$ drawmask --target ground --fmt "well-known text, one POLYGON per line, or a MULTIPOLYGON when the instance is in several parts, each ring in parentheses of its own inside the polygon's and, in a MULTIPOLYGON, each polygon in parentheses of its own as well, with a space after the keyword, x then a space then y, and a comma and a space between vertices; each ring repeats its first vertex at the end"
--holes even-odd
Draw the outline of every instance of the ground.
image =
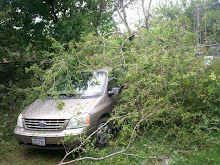
POLYGON ((0 160, 0 164, 3 165, 14 165, 18 164, 27 165, 33 164, 44 165, 51 165, 58 164, 65 154, 65 151, 60 151, 42 150, 29 148, 20 146, 15 140, 11 140, 10 142, 1 142, 0 160))

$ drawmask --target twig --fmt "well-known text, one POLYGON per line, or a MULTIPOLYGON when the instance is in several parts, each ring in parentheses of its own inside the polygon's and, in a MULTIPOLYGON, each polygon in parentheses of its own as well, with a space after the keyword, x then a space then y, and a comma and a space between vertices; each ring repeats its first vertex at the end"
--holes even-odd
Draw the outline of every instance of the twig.
POLYGON ((210 130, 218 130, 219 132, 220 129, 216 127, 207 128, 210 130))
POLYGON ((107 126, 105 125, 109 123, 109 122, 118 118, 121 118, 125 116, 126 115, 122 116, 121 116, 113 118, 109 120, 95 131, 88 136, 85 141, 83 141, 80 145, 66 154, 59 164, 63 164, 63 162, 66 158, 66 157, 74 152, 79 149, 83 147, 82 146, 86 143, 84 142, 90 138, 101 129, 105 126, 107 126))
POLYGON ((76 56, 78 60, 81 65, 85 66, 80 60, 77 54, 78 54, 84 50, 88 45, 92 43, 92 41, 91 41, 87 43, 80 51, 75 54, 75 56, 76 56))
POLYGON ((156 157, 144 157, 134 154, 120 153, 123 155, 132 156, 137 157, 143 159, 156 159, 156 157))
MULTIPOLYGON (((115 153, 110 154, 104 157, 98 158, 91 157, 87 157, 81 158, 66 162, 63 162, 69 154, 73 153, 76 149, 79 149, 79 147, 81 148, 84 142, 81 145, 70 152, 64 156, 64 157, 59 164, 61 165, 68 164, 76 162, 83 160, 93 160, 100 161, 116 155, 121 154, 127 151, 129 148, 131 144, 135 140, 136 136, 136 130, 138 126, 139 126, 141 122, 145 121, 148 117, 154 114, 155 114, 155 112, 161 105, 157 106, 150 114, 145 114, 140 121, 136 123, 135 127, 133 129, 132 134, 128 143, 125 149, 117 152, 115 153)), ((100 129, 104 126, 109 122, 114 119, 117 119, 115 118, 114 118, 110 120, 109 120, 101 127, 91 134, 87 139, 97 132, 100 129)), ((154 104, 149 111, 150 111, 154 108, 155 104, 154 104)), ((119 118, 123 117, 126 115, 118 117, 117 118, 119 118)))

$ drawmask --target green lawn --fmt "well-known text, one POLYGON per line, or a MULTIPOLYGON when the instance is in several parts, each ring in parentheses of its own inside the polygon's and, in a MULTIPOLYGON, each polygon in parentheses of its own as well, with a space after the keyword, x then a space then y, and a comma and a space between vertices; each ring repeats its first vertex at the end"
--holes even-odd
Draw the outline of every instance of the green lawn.
POLYGON ((41 150, 28 148, 20 146, 15 140, 10 140, 12 141, 4 142, 0 142, 1 147, 0 154, 0 164, 5 165, 17 165, 15 164, 24 165, 47 165, 51 165, 58 164, 62 158, 65 154, 65 152, 63 151, 55 151, 41 150))
MULTIPOLYGON (((216 140, 216 144, 209 147, 198 148, 194 148, 189 151, 190 152, 184 153, 173 151, 166 151, 166 148, 161 148, 157 145, 152 143, 152 149, 149 144, 145 144, 149 141, 142 138, 142 140, 138 139, 134 143, 129 151, 131 153, 136 154, 142 156, 156 157, 162 155, 171 158, 171 164, 180 165, 218 165, 220 161, 220 154, 219 133, 212 140, 216 140)), ((65 154, 65 151, 58 151, 44 150, 34 149, 23 147, 17 144, 17 143, 13 138, 9 141, 0 141, 1 148, 0 153, 0 164, 5 165, 13 165, 15 164, 24 165, 36 164, 41 165, 51 165, 58 164, 65 154)), ((153 164, 157 163, 161 161, 160 159, 155 160, 150 158, 147 162, 143 159, 130 156, 130 157, 123 155, 117 155, 119 156, 112 157, 103 161, 92 161, 88 160, 79 162, 76 164, 93 164, 91 165, 98 164, 102 165, 109 164, 141 164, 144 160, 147 165, 148 163, 153 164)), ((105 147, 101 149, 95 149, 95 151, 88 152, 81 155, 81 157, 87 156, 96 157, 102 157, 106 155, 121 149, 120 147, 115 148, 105 147)), ((69 160, 72 158, 70 157, 67 159, 69 160)))

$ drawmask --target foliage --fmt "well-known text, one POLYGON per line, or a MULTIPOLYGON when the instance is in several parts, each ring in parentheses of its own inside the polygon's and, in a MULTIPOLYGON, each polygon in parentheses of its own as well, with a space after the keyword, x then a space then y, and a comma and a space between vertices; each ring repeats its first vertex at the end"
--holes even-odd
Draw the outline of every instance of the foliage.
POLYGON ((162 19, 175 20, 181 17, 187 17, 189 20, 188 24, 190 25, 191 29, 196 28, 196 8, 200 8, 200 23, 199 27, 203 36, 203 37, 207 42, 211 36, 213 38, 218 42, 219 42, 219 18, 220 12, 219 7, 220 9, 220 3, 216 0, 207 1, 197 0, 192 0, 190 1, 186 0, 182 0, 180 1, 166 1, 166 3, 160 3, 158 7, 155 10, 155 14, 161 18, 162 19))
POLYGON ((1 54, 0 59, 2 61, 15 61, 15 55, 20 56, 26 56, 25 58, 18 58, 16 61, 31 60, 42 60, 42 54, 37 54, 43 50, 47 50, 51 43, 47 40, 47 36, 53 37, 57 40, 63 42, 67 42, 71 40, 76 42, 80 41, 81 37, 89 33, 103 34, 115 28, 112 19, 112 12, 110 9, 110 2, 107 0, 81 0, 74 2, 70 0, 66 1, 60 0, 49 0, 45 1, 39 0, 33 1, 9 0, 11 1, 0 0, 0 6, 1 12, 0 16, 1 20, 0 29, 0 40, 1 38, 0 50, 1 54), (30 46, 31 46, 33 50, 34 56, 27 56, 25 49, 30 46))
MULTIPOLYGON (((139 121, 143 120, 138 126, 137 134, 142 134, 147 131, 151 132, 157 129, 168 131, 164 138, 172 139, 174 144, 175 148, 184 149, 194 144, 203 143, 202 139, 207 138, 210 127, 219 127, 219 101, 220 85, 219 78, 215 78, 219 75, 219 70, 213 69, 212 66, 205 67, 202 60, 194 55, 195 51, 193 47, 188 46, 193 44, 193 34, 186 30, 188 28, 184 26, 184 20, 173 21, 175 22, 170 21, 154 27, 150 34, 142 30, 139 35, 129 47, 128 51, 125 51, 126 57, 126 61, 129 61, 126 72, 122 71, 119 77, 119 84, 124 86, 120 101, 115 109, 115 114, 127 116, 118 121, 121 126, 120 136, 123 140, 118 138, 116 142, 124 146, 128 141, 135 126, 139 121), (158 35, 166 42, 158 41, 158 35), (160 35, 157 34, 158 30, 160 35)), ((219 64, 218 62, 214 68, 219 64)))
MULTIPOLYGON (((96 67, 111 66, 118 75, 118 86, 124 86, 123 91, 117 105, 114 110, 113 117, 118 119, 113 122, 115 130, 120 129, 116 139, 110 142, 110 146, 114 148, 123 149, 127 147, 131 148, 131 143, 139 136, 143 138, 147 136, 151 137, 144 145, 149 148, 149 143, 153 142, 152 138, 158 138, 154 145, 160 145, 162 150, 169 146, 169 150, 182 151, 189 150, 194 146, 206 146, 212 129, 216 130, 219 126, 219 95, 220 91, 219 68, 219 61, 213 62, 213 65, 205 66, 202 58, 195 56, 196 49, 192 46, 196 36, 189 30, 187 17, 177 20, 160 23, 157 19, 153 21, 158 22, 153 28, 150 33, 144 29, 137 32, 135 37, 132 42, 125 37, 117 34, 101 38, 97 37, 87 36, 86 42, 82 42, 77 45, 78 50, 71 46, 71 42, 64 46, 55 41, 53 49, 57 51, 46 54, 53 57, 51 61, 51 68, 44 70, 40 69, 38 65, 30 69, 36 72, 45 84, 50 84, 53 79, 54 75, 61 74, 61 70, 76 73, 84 69, 95 69, 96 67)), ((88 147, 85 152, 91 152, 92 148, 88 147)))
MULTIPOLYGON (((204 16, 208 19, 205 21, 209 22, 207 24, 207 31, 208 35, 212 35, 214 39, 218 42, 220 42, 220 30, 219 32, 220 25, 219 27, 220 21, 219 23, 220 17, 220 5, 219 1, 214 0, 212 1, 208 1, 207 14, 208 15, 204 16)), ((205 18, 202 20, 204 21, 205 18)))

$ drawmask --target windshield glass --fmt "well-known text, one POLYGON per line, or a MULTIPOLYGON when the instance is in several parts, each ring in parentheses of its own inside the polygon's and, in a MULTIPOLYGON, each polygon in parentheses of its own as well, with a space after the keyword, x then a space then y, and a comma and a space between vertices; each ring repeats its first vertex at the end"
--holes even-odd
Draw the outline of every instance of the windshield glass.
POLYGON ((105 84, 106 78, 106 73, 104 72, 92 72, 94 73, 88 72, 82 72, 81 74, 74 77, 69 77, 66 75, 59 76, 59 78, 57 78, 53 86, 53 87, 48 90, 48 94, 53 95, 54 90, 55 91, 58 92, 59 95, 69 96, 73 96, 77 95, 82 96, 92 96, 101 95, 104 91, 105 84))

